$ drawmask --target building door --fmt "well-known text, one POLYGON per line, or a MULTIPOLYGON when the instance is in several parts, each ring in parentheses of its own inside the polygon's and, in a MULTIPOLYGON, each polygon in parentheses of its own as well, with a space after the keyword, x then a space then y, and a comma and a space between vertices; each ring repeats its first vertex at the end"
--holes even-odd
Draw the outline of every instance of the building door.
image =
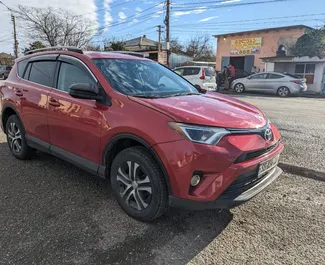
POLYGON ((223 55, 221 63, 221 72, 226 65, 227 68, 230 63, 230 57, 224 57, 223 55))
POLYGON ((251 73, 252 69, 253 65, 254 67, 254 62, 255 56, 253 55, 247 55, 246 57, 245 55, 244 69, 246 72, 251 73))

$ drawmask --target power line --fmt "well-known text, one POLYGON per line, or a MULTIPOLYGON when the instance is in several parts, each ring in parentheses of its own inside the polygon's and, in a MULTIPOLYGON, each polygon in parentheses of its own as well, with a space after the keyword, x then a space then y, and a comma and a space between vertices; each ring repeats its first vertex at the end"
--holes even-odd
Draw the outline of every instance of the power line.
MULTIPOLYGON (((220 27, 230 27, 240 25, 238 26, 245 25, 253 25, 257 23, 251 22, 249 23, 244 23, 228 24, 224 24, 218 25, 220 24, 216 23, 213 25, 201 25, 203 26, 197 25, 198 26, 192 25, 186 25, 188 24, 178 25, 174 26, 174 28, 182 28, 201 29, 216 29, 220 27)), ((259 24, 269 24, 288 23, 302 22, 311 21, 323 21, 320 19, 310 19, 308 20, 305 19, 301 20, 293 20, 287 21, 289 20, 277 21, 271 21, 259 22, 259 24)))
MULTIPOLYGON (((315 17, 316 16, 320 16, 325 15, 325 13, 319 13, 317 14, 300 15, 290 16, 272 17, 257 19, 241 20, 227 21, 223 21, 215 23, 203 23, 201 24, 208 25, 214 25, 225 24, 234 23, 249 22, 253 22, 267 20, 281 19, 290 18, 307 17, 311 16, 315 17)), ((188 23, 190 24, 185 24, 187 25, 197 25, 197 23, 188 23)), ((183 26, 184 24, 179 24, 176 26, 183 26)))
POLYGON ((262 4, 268 4, 275 3, 293 1, 297 1, 295 0, 273 0, 269 1, 262 1, 238 3, 220 4, 218 5, 206 7, 173 7, 173 11, 174 10, 177 12, 184 11, 188 11, 203 10, 208 8, 209 10, 214 9, 222 8, 226 8, 240 6, 244 6, 262 4))

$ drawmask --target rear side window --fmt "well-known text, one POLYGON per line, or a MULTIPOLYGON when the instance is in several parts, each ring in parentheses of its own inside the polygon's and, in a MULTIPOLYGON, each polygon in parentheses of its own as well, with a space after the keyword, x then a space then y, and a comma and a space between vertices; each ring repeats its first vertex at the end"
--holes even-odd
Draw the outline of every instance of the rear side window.
POLYGON ((175 69, 174 72, 181 76, 183 76, 184 68, 177 68, 179 69, 175 69))
POLYGON ((26 67, 28 63, 28 60, 25 60, 18 62, 17 67, 17 72, 19 77, 23 77, 24 72, 26 67))
POLYGON ((268 77, 268 79, 279 79, 284 77, 284 76, 277 74, 269 74, 268 77))
POLYGON ((95 84, 94 80, 87 71, 87 69, 83 70, 76 66, 71 64, 65 63, 61 63, 59 74, 57 89, 67 92, 69 91, 69 87, 73 84, 78 83, 86 83, 95 84))
POLYGON ((56 64, 56 62, 54 61, 41 61, 37 62, 32 63, 30 72, 28 80, 35 83, 50 87, 53 87, 53 82, 56 64))
POLYGON ((191 68, 193 67, 187 67, 189 68, 184 68, 183 75, 184 76, 194 75, 198 75, 200 71, 200 68, 199 67, 193 68, 195 67, 191 68))
POLYGON ((210 68, 205 68, 205 75, 208 76, 214 76, 215 75, 214 71, 210 68))

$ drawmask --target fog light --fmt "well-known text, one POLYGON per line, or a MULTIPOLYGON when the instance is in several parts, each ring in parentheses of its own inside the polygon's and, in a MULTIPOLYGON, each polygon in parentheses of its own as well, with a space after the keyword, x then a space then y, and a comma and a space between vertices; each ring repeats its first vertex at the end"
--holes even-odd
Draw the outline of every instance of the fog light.
POLYGON ((191 186, 195 187, 196 186, 200 183, 201 177, 198 175, 193 175, 191 179, 191 186))

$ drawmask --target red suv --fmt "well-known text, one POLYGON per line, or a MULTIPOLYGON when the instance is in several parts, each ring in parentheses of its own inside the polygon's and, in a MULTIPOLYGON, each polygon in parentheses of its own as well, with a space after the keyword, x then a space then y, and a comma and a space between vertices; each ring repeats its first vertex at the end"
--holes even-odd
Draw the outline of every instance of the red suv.
POLYGON ((27 159, 37 150, 52 154, 84 169, 95 175, 109 179, 113 190, 120 205, 127 214, 142 221, 150 221, 162 215, 171 206, 189 209, 228 208, 245 202, 263 190, 281 174, 281 169, 277 167, 279 156, 283 148, 278 130, 259 109, 247 103, 215 93, 200 94, 190 83, 164 66, 147 59, 115 53, 83 52, 77 49, 63 48, 44 51, 35 51, 17 60, 7 80, 1 83, 0 94, 1 126, 6 135, 9 147, 13 155, 19 159, 27 159))

